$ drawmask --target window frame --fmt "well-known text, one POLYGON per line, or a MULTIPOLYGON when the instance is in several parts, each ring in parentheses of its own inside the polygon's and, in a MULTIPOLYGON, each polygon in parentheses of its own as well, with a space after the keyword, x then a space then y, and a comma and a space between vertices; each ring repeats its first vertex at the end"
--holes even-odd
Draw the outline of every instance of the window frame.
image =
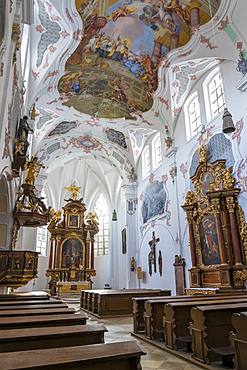
POLYGON ((143 179, 147 178, 152 172, 152 166, 150 152, 150 148, 149 144, 145 146, 142 153, 142 175, 143 179), (146 154, 148 154, 148 157, 146 157, 145 158, 146 154), (147 166, 147 162, 149 162, 149 163, 147 166), (149 168, 149 170, 146 169, 149 168), (148 158, 148 161, 147 159, 148 158))
POLYGON ((185 125, 187 141, 188 141, 196 136, 200 131, 203 125, 202 122, 202 114, 201 105, 199 99, 199 95, 198 90, 196 90, 189 96, 184 106, 185 125), (198 105, 194 112, 192 112, 196 114, 196 109, 198 113, 199 111, 199 116, 194 116, 196 117, 194 121, 191 121, 190 107, 196 100, 198 104, 198 105), (196 123, 196 129, 192 131, 192 126, 195 122, 197 123, 198 119, 200 122, 199 126, 196 123))
POLYGON ((152 167, 153 171, 154 171, 162 165, 162 154, 161 141, 161 137, 159 131, 154 137, 152 141, 152 167), (155 146, 157 145, 157 142, 159 142, 159 146, 155 146), (159 150, 159 154, 158 152, 159 150))
POLYGON ((110 238, 110 211, 106 198, 102 192, 100 192, 97 197, 95 202, 95 206, 94 209, 99 219, 99 232, 95 235, 94 252, 95 256, 100 257, 109 255, 110 246, 109 242, 110 238), (98 199, 102 196, 105 201, 107 205, 107 212, 103 217, 103 223, 101 223, 101 217, 102 216, 97 213, 97 202, 100 200, 98 199), (108 217, 108 220, 105 220, 105 217, 108 217), (109 232, 106 234, 107 230, 109 232), (107 228, 104 227, 107 225, 107 228), (102 253, 99 252, 102 251, 102 253))
POLYGON ((41 226, 37 228, 36 237, 36 252, 39 252, 41 256, 47 257, 48 255, 48 231, 47 226, 41 226), (40 247, 39 245, 38 247, 38 243, 41 243, 40 247), (43 241, 43 236, 46 239, 44 240, 43 241), (42 229, 42 233, 41 231, 42 229))
POLYGON ((206 113, 207 123, 211 122, 224 113, 224 109, 226 105, 225 92, 223 80, 221 70, 219 66, 217 66, 217 67, 213 69, 205 79, 203 83, 203 90, 204 98, 206 113), (215 80, 218 75, 221 77, 221 83, 222 93, 219 97, 218 96, 216 102, 222 95, 224 104, 221 106, 221 110, 220 111, 218 107, 218 111, 217 113, 213 113, 212 109, 211 96, 209 89, 210 84, 215 80))

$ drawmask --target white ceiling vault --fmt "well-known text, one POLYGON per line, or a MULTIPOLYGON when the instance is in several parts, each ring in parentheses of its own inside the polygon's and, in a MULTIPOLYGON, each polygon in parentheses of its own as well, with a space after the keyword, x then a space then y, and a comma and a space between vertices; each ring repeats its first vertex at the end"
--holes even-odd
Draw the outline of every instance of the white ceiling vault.
MULTIPOLYGON (((141 152, 145 143, 155 131, 160 131, 163 139, 167 133, 166 125, 171 136, 173 135, 173 127, 172 123, 180 110, 185 98, 193 83, 200 75, 209 69, 222 58, 228 58, 227 52, 223 56, 218 46, 225 30, 220 30, 220 25, 225 16, 236 7, 235 2, 228 0, 211 0, 211 8, 206 0, 202 1, 205 14, 217 11, 212 21, 204 23, 198 30, 191 32, 189 42, 165 54, 157 66, 157 87, 152 94, 152 105, 148 111, 135 109, 131 111, 131 117, 108 118, 101 115, 83 113, 86 102, 82 94, 75 97, 79 102, 82 109, 78 110, 72 105, 68 106, 68 94, 61 92, 58 88, 60 79, 69 72, 66 69, 66 61, 71 57, 85 37, 85 25, 82 16, 78 12, 78 4, 81 0, 34 0, 34 25, 32 25, 31 46, 32 64, 30 74, 28 93, 28 105, 30 109, 35 102, 37 112, 33 142, 34 151, 47 166, 49 171, 53 171, 73 159, 88 158, 90 165, 97 172, 97 165, 92 165, 93 161, 104 163, 103 168, 111 167, 124 180, 131 179, 131 175, 135 169, 141 152)), ((101 0, 87 1, 82 1, 84 10, 101 0)), ((127 3, 133 5, 139 10, 141 2, 134 0, 127 3)), ((190 0, 185 0, 182 5, 190 4, 190 0)), ((170 4, 168 0, 163 4, 170 4)), ((109 1, 113 4, 118 2, 109 1)))

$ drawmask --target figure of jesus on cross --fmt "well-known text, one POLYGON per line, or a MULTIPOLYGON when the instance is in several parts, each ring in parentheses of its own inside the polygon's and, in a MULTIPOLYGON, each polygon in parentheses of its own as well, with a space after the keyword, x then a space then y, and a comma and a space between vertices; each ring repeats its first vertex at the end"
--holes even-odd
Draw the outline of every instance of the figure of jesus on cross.
POLYGON ((154 265, 154 272, 155 274, 157 270, 156 255, 156 246, 160 239, 155 237, 155 232, 153 231, 152 235, 152 239, 147 243, 149 243, 150 251, 148 256, 149 274, 151 277, 152 273, 152 265, 154 265))

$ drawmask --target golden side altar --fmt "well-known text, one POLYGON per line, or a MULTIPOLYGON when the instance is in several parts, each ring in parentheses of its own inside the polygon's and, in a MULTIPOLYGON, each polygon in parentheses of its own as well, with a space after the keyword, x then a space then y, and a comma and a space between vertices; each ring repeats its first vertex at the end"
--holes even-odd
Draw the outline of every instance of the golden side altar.
POLYGON ((96 213, 90 212, 85 216, 86 207, 83 202, 83 198, 77 199, 78 193, 81 188, 73 186, 66 188, 71 194, 70 199, 66 200, 67 204, 63 207, 63 211, 54 212, 52 219, 48 227, 49 232, 51 233, 49 263, 47 274, 50 278, 50 286, 57 287, 58 293, 78 293, 83 289, 92 289, 92 283, 91 277, 96 275, 96 271, 94 267, 94 238, 98 231, 98 223, 96 213))

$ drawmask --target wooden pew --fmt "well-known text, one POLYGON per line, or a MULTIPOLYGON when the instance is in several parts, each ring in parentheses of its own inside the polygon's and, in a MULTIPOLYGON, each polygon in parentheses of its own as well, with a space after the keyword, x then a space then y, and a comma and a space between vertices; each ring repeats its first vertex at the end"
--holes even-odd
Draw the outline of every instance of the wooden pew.
MULTIPOLYGON (((133 332, 136 333, 140 333, 145 331, 144 311, 145 311, 144 307, 144 303, 149 300, 150 300, 150 297, 134 297, 132 298, 133 310, 133 332)), ((159 296, 155 297, 156 296, 152 297, 152 300, 164 300, 164 296, 159 296)))
POLYGON ((164 305, 169 303, 178 302, 208 301, 212 301, 226 299, 242 299, 244 295, 234 296, 218 296, 214 295, 212 296, 172 296, 168 298, 161 298, 155 297, 155 299, 150 298, 144 302, 144 308, 145 310, 143 318, 144 321, 145 335, 148 339, 164 341, 164 330, 163 323, 164 305))
POLYGON ((106 316, 118 316, 131 315, 133 311, 132 304, 132 298, 135 297, 148 296, 153 297, 151 296, 156 296, 168 294, 170 294, 170 291, 152 290, 124 290, 120 292, 112 292, 109 290, 98 295, 98 303, 97 316, 101 317, 106 316))
POLYGON ((164 309, 163 325, 164 327, 165 342, 167 347, 173 349, 178 349, 178 340, 180 341, 185 338, 186 339, 189 335, 188 327, 191 320, 191 309, 196 306, 200 306, 217 305, 223 304, 228 305, 236 303, 245 302, 247 305, 247 298, 242 297, 240 298, 219 299, 211 300, 195 300, 187 302, 177 302, 165 304, 164 309))
POLYGON ((33 309, 13 310, 0 310, 0 318, 3 317, 8 317, 27 316, 48 315, 68 314, 71 314, 75 313, 75 309, 66 307, 64 308, 57 308, 51 307, 53 308, 41 309, 33 309))
POLYGON ((12 305, 4 305, 0 306, 0 312, 3 310, 13 310, 38 309, 38 310, 42 309, 44 310, 52 308, 67 308, 68 306, 68 305, 64 303, 52 304, 52 305, 44 303, 45 304, 32 304, 16 305, 18 306, 12 305))
POLYGON ((6 294, 0 294, 0 301, 9 300, 48 300, 50 299, 50 295, 46 292, 40 291, 33 291, 31 292, 16 293, 6 294))
POLYGON ((20 300, 14 301, 16 300, 4 301, 0 301, 0 307, 8 305, 9 306, 16 306, 35 305, 49 305, 47 306, 62 304, 60 305, 64 304, 64 302, 60 300, 51 299, 49 300, 20 300))
MULTIPOLYGON (((202 306, 192 307, 191 314, 190 332, 192 337, 192 342, 193 358, 197 359, 197 360, 208 364, 215 359, 215 350, 213 353, 212 348, 229 347, 230 343, 229 339, 230 331, 233 330, 232 321, 232 317, 233 313, 240 312, 247 309, 247 301, 243 302, 235 303, 230 304, 226 303, 218 305, 202 306)), ((246 368, 246 362, 245 364, 245 370, 246 368)))
POLYGON ((90 369, 97 370, 107 370, 111 369, 124 370, 141 370, 140 363, 140 357, 145 354, 135 341, 127 342, 90 345, 62 348, 37 350, 33 351, 2 353, 0 355, 1 370, 53 370, 86 370, 90 369))
POLYGON ((0 330, 6 329, 4 330, 23 328, 52 327, 56 326, 79 325, 85 325, 87 321, 88 317, 84 312, 77 314, 71 313, 73 314, 67 314, 47 315, 27 316, 7 317, 9 318, 4 317, 0 317, 0 330))
POLYGON ((234 329, 234 333, 232 333, 231 338, 232 339, 235 352, 235 365, 237 370, 246 370, 247 358, 247 312, 242 312, 240 313, 234 313, 232 317, 232 325, 234 329))
POLYGON ((31 350, 38 349, 55 348, 73 346, 93 344, 100 343, 104 343, 104 333, 108 330, 102 325, 73 325, 75 326, 41 327, 37 330, 37 328, 27 328, 4 330, 0 330, 0 352, 10 352, 31 350))

